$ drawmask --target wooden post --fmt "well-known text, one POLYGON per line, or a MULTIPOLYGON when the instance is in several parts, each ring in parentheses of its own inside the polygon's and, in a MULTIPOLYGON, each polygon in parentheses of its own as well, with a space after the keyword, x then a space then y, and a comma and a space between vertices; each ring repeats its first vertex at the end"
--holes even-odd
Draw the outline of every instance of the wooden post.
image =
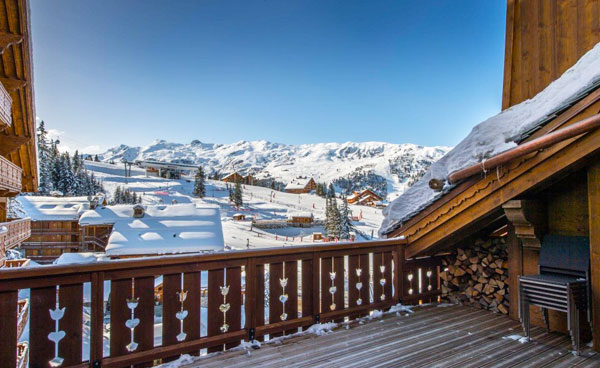
POLYGON ((394 296, 397 303, 402 303, 402 298, 404 294, 402 278, 405 259, 405 250, 403 245, 399 245, 394 248, 393 254, 394 264, 394 288, 396 295, 394 296))
POLYGON ((245 278, 246 282, 245 297, 245 326, 248 336, 248 342, 256 338, 254 333, 256 326, 256 310, 257 302, 256 304, 257 275, 256 258, 248 258, 246 263, 245 270, 246 275, 245 278))
POLYGON ((312 279, 313 287, 312 285, 313 306, 312 311, 314 316, 321 314, 320 309, 320 261, 319 256, 317 252, 313 252, 312 269, 312 273, 313 277, 312 279))
POLYGON ((523 256, 521 246, 516 234, 513 224, 509 222, 508 224, 506 240, 507 242, 508 268, 509 278, 508 277, 509 288, 509 292, 508 296, 510 305, 509 313, 510 319, 519 320, 518 305, 518 276, 523 274, 523 256))
POLYGON ((104 272, 92 273, 91 290, 91 313, 90 352, 90 360, 91 366, 100 366, 103 358, 103 331, 104 309, 104 272))
POLYGON ((587 174, 588 188, 589 222, 590 242, 591 283, 592 314, 593 318, 593 349, 600 353, 600 162, 597 162, 588 168, 587 174))

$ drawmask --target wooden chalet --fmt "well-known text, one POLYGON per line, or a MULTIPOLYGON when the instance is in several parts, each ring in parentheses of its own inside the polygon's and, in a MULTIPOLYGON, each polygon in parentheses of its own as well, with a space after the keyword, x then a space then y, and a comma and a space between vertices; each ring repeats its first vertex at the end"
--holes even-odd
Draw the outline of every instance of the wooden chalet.
POLYGON ((183 176, 193 176, 198 168, 197 165, 178 163, 154 161, 148 160, 135 162, 140 166, 145 169, 146 176, 153 176, 165 178, 170 179, 179 179, 183 176))
POLYGON ((360 205, 375 207, 382 203, 383 199, 380 195, 369 189, 366 189, 360 192, 355 192, 347 199, 349 204, 353 204, 360 205))
POLYGON ((294 211, 296 212, 292 212, 288 213, 288 221, 295 225, 302 225, 307 226, 311 225, 314 221, 314 217, 312 213, 310 212, 302 212, 294 211))
POLYGON ((236 172, 223 176, 222 181, 229 183, 237 183, 249 185, 256 185, 258 181, 258 180, 251 175, 245 175, 247 176, 242 175, 237 172, 236 172))
POLYGON ((8 210, 9 198, 15 197, 21 192, 33 192, 37 190, 37 171, 35 137, 35 114, 33 94, 33 80, 28 5, 26 0, 7 0, 2 2, 0 13, 0 75, 0 267, 7 265, 6 250, 17 247, 30 235, 30 220, 26 218, 15 218, 8 210))
POLYGON ((299 194, 306 193, 310 193, 311 191, 316 190, 316 183, 313 178, 296 178, 291 181, 285 188, 285 192, 290 193, 299 194))
MULTIPOLYGON (((594 349, 598 349, 599 318, 600 202, 600 130, 588 128, 600 110, 600 89, 573 90, 560 75, 588 53, 600 39, 600 0, 531 1, 508 0, 504 107, 513 114, 523 108, 517 104, 525 99, 539 96, 526 104, 537 104, 552 80, 560 81, 559 108, 541 120, 510 150, 452 172, 440 182, 428 181, 416 183, 412 192, 424 186, 431 201, 421 203, 405 196, 387 206, 382 231, 389 239, 354 243, 324 243, 311 245, 113 261, 0 270, 0 360, 6 368, 21 367, 25 358, 31 367, 57 366, 104 367, 147 366, 176 359, 182 354, 210 353, 199 361, 178 362, 185 367, 307 366, 314 367, 543 367, 599 367, 600 355, 587 349, 579 356, 573 353, 571 338, 556 332, 566 329, 562 314, 549 313, 551 331, 535 326, 530 330, 534 342, 520 342, 520 323, 502 314, 463 305, 440 304, 414 308, 411 313, 403 306, 440 301, 446 281, 461 277, 453 291, 460 294, 478 269, 499 275, 495 280, 508 284, 508 293, 495 304, 508 306, 508 314, 516 319, 516 276, 537 273, 538 252, 545 247, 544 234, 581 235, 590 239, 592 270, 593 327, 594 349), (28 354, 18 345, 18 292, 30 289, 28 354), (155 325, 155 280, 162 278, 162 325, 155 325), (322 334, 326 322, 338 322, 339 328, 332 333, 322 334), (418 209, 401 216, 397 205, 404 203, 418 209), (487 260, 493 247, 495 255, 506 256, 506 263, 487 260), (564 138, 585 118, 582 131, 564 138), (260 349, 247 349, 257 341, 265 342, 260 349), (155 332, 161 330, 161 343, 155 346, 155 332), (282 335, 287 337, 277 344, 267 342, 282 335), (471 273, 461 268, 465 262, 472 264, 471 273), (83 355, 84 340, 91 350, 83 355), (306 331, 301 337, 287 336, 306 331)), ((144 235, 144 223, 132 220, 124 237, 144 235)), ((589 57, 566 76, 574 76, 586 67, 589 57)), ((151 234, 156 247, 168 243, 151 234)), ((533 321, 541 322, 539 311, 532 309, 533 321)))
MULTIPOLYGON (((538 274, 539 256, 546 235, 579 236, 589 238, 591 266, 592 329, 586 322, 587 336, 593 331, 594 350, 600 351, 600 132, 597 128, 600 120, 600 84, 591 79, 584 90, 575 91, 564 99, 559 106, 537 122, 518 142, 516 147, 468 167, 452 172, 442 180, 453 185, 452 189, 444 191, 422 209, 394 223, 381 231, 389 238, 401 237, 407 241, 405 249, 407 257, 430 255, 443 251, 471 251, 477 242, 501 232, 506 246, 508 295, 502 305, 509 307, 511 318, 518 319, 518 276, 538 274)), ((537 103, 551 102, 551 98, 563 95, 573 84, 569 78, 600 58, 600 0, 543 2, 509 0, 507 10, 506 44, 502 108, 506 117, 537 103)), ((567 332, 566 314, 549 310, 550 330, 567 332)), ((533 325, 543 326, 545 322, 540 309, 536 307, 530 311, 533 325)), ((388 218, 396 216, 393 207, 410 198, 404 195, 389 206, 388 218)), ((459 280, 463 288, 477 284, 468 274, 459 280)), ((430 182, 432 190, 441 190, 440 182, 432 178, 430 182)), ((448 262, 451 266, 449 278, 456 277, 453 259, 448 262)), ((477 302, 477 298, 467 297, 467 301, 477 302)))

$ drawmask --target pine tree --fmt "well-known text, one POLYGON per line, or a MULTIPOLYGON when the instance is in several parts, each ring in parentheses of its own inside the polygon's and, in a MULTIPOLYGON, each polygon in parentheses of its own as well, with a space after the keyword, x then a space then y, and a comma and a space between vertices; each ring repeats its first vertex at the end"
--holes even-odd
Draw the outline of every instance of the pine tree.
POLYGON ((39 172, 39 183, 38 192, 41 194, 48 194, 53 190, 51 172, 51 162, 50 158, 51 154, 50 147, 47 137, 47 132, 44 121, 41 121, 38 128, 37 132, 39 172))
POLYGON ((100 161, 98 156, 97 153, 94 157, 94 161, 97 162, 99 162, 100 161))
POLYGON ((340 216, 340 239, 350 239, 350 233, 354 230, 354 226, 351 222, 350 217, 350 211, 348 206, 348 202, 346 197, 342 195, 342 206, 340 212, 339 210, 340 216))
POLYGON ((202 166, 199 166, 195 176, 195 181, 193 194, 198 197, 202 198, 206 195, 205 180, 205 174, 203 169, 202 166))
POLYGON ((326 197, 329 198, 335 198, 336 196, 335 189, 332 182, 331 184, 330 182, 328 190, 326 194, 326 197))
POLYGON ((327 199, 326 211, 325 230, 327 237, 332 239, 340 237, 340 232, 341 219, 340 212, 338 208, 337 203, 335 197, 327 199))
POLYGON ((235 185, 233 193, 233 201, 236 206, 239 207, 243 206, 243 196, 242 187, 239 181, 235 183, 235 185))

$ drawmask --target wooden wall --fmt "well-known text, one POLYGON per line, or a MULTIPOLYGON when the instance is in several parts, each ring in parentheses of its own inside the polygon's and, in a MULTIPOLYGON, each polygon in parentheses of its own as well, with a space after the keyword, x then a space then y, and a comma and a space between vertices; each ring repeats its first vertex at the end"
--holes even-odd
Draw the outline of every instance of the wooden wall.
POLYGON ((519 103, 536 95, 571 66, 600 40, 600 0, 507 0, 505 63, 502 109, 519 103))

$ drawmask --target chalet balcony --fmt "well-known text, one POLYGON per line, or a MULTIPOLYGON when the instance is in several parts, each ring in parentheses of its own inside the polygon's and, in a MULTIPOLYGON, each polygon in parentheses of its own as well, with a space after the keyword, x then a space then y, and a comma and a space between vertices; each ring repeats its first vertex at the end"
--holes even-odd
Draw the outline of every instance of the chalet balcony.
POLYGON ((12 99, 9 94, 0 82, 0 132, 12 125, 12 99))
POLYGON ((23 258, 25 259, 20 259, 6 260, 5 267, 8 268, 16 268, 25 267, 29 266, 30 262, 30 259, 23 258))
POLYGON ((22 174, 23 170, 19 167, 4 157, 0 155, 0 196, 14 196, 20 193, 22 186, 22 174))
POLYGON ((0 228, 6 228, 7 232, 4 236, 3 242, 5 249, 10 249, 16 247, 22 243, 31 236, 31 222, 30 218, 25 218, 21 219, 18 219, 6 222, 0 223, 0 228))
POLYGON ((6 367, 16 367, 24 356, 18 354, 18 294, 26 289, 30 292, 28 358, 30 366, 88 366, 119 367, 173 360, 184 354, 226 353, 191 363, 189 367, 220 366, 322 366, 326 367, 383 366, 454 366, 535 366, 552 362, 598 364, 599 356, 586 350, 580 358, 570 353, 570 341, 565 335, 549 334, 537 328, 530 344, 514 341, 521 325, 505 316, 466 307, 416 307, 410 315, 398 305, 438 302, 440 291, 441 255, 406 260, 404 239, 358 243, 343 243, 180 256, 169 256, 85 264, 0 270, 0 324, 5 332, 0 335, 0 359, 6 367), (326 336, 313 336, 311 326, 327 322, 337 323, 338 331, 326 336), (231 349, 249 341, 261 341, 262 348, 241 354, 231 349), (160 278, 163 298, 157 297, 156 284, 160 278), (154 313, 156 303, 162 305, 160 317, 154 313), (380 312, 392 309, 386 316, 380 312))

